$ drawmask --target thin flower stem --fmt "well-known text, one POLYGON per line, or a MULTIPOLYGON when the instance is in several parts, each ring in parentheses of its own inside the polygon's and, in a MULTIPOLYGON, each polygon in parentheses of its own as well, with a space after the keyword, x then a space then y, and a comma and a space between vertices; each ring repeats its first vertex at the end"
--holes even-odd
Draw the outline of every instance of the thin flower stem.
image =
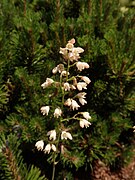
POLYGON ((74 117, 70 118, 66 118, 61 120, 61 122, 72 120, 74 119, 75 120, 81 120, 83 118, 77 118, 74 117))
MULTIPOLYGON (((54 180, 55 176, 56 162, 56 156, 57 158, 56 152, 54 152, 55 154, 54 153, 53 165, 52 178, 52 180, 54 180)), ((58 147, 60 139, 60 134, 59 132, 57 144, 56 147, 57 150, 58 148, 58 147)))
POLYGON ((53 166, 52 179, 53 180, 54 180, 55 174, 55 160, 54 158, 53 166))

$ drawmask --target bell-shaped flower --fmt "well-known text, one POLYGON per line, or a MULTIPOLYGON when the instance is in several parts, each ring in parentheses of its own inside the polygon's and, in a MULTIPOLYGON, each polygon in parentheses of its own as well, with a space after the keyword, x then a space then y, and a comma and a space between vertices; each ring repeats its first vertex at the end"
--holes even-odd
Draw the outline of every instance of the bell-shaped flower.
POLYGON ((41 150, 42 151, 44 147, 44 143, 43 140, 38 141, 36 142, 35 146, 38 150, 39 152, 41 150))
POLYGON ((85 119, 81 119, 80 122, 80 127, 82 128, 86 127, 86 128, 90 126, 92 124, 90 122, 85 119))
POLYGON ((49 154, 51 150, 51 144, 47 144, 45 147, 44 152, 49 154))
POLYGON ((72 39, 67 42, 73 44, 75 43, 75 39, 73 37, 72 39))
POLYGON ((61 137, 62 140, 65 139, 67 140, 68 139, 72 140, 72 136, 69 132, 63 131, 62 130, 61 137))
POLYGON ((68 72, 64 70, 64 71, 61 72, 61 77, 64 76, 69 75, 69 72, 68 72))
POLYGON ((82 71, 84 69, 88 69, 89 68, 89 64, 85 62, 81 62, 79 60, 76 64, 77 69, 80 71, 82 71))
POLYGON ((67 56, 68 51, 67 50, 66 48, 61 48, 60 46, 60 50, 59 53, 65 56, 67 56))
POLYGON ((54 81, 53 79, 49 78, 47 78, 45 82, 40 86, 44 88, 42 89, 44 89, 50 86, 54 81))
POLYGON ((89 112, 82 112, 83 117, 88 120, 89 119, 91 119, 91 115, 90 117, 89 112))
POLYGON ((53 74, 56 74, 58 72, 58 68, 56 66, 52 71, 53 74))
POLYGON ((77 111, 79 107, 80 107, 76 101, 72 99, 71 102, 71 107, 74 111, 76 109, 77 111))
POLYGON ((91 81, 88 77, 84 76, 81 77, 81 78, 84 82, 85 80, 85 83, 89 84, 91 81))
POLYGON ((86 98, 85 95, 86 97, 86 93, 84 92, 80 92, 82 93, 79 93, 75 96, 78 98, 84 98, 82 99, 86 98))
POLYGON ((54 141, 55 139, 56 141, 56 130, 52 130, 48 132, 47 135, 48 137, 49 135, 49 139, 54 141))
POLYGON ((65 101, 64 105, 67 106, 71 106, 72 102, 73 101, 69 98, 65 101))
POLYGON ((56 147, 53 143, 51 146, 51 147, 53 151, 56 151, 56 147))
POLYGON ((73 43, 69 42, 68 42, 66 46, 66 48, 68 51, 72 51, 74 47, 73 43))
POLYGON ((82 91, 82 89, 87 89, 87 84, 84 82, 79 82, 78 84, 77 82, 77 87, 79 91, 82 91))
POLYGON ((87 104, 87 101, 85 99, 81 98, 79 98, 79 102, 83 105, 87 104))
POLYGON ((52 148, 53 151, 56 151, 56 146, 53 144, 48 144, 45 146, 44 153, 48 153, 49 154, 52 148))
POLYGON ((70 87, 69 83, 65 82, 67 83, 64 83, 64 90, 66 91, 70 91, 70 87))
POLYGON ((40 109, 42 114, 44 115, 48 115, 50 108, 49 106, 42 106, 44 107, 40 107, 42 108, 40 109))
POLYGON ((54 117, 56 117, 57 118, 61 116, 62 112, 62 110, 60 108, 56 108, 54 112, 54 117))
POLYGON ((77 88, 73 85, 70 85, 71 90, 75 90, 77 88))

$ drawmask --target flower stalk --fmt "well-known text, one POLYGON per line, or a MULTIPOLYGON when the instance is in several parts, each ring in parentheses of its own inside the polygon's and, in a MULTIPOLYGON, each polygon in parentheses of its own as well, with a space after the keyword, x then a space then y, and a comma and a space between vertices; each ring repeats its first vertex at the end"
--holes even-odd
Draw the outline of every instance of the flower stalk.
POLYGON ((54 76, 59 73, 59 82, 55 81, 55 79, 50 78, 46 78, 46 81, 40 86, 44 89, 52 87, 53 88, 58 88, 60 94, 61 95, 57 97, 60 98, 59 101, 61 100, 61 104, 57 106, 57 102, 55 99, 55 107, 52 106, 54 105, 47 104, 40 109, 42 114, 51 118, 50 113, 50 109, 53 109, 52 117, 59 123, 55 123, 54 128, 53 130, 48 131, 47 135, 48 137, 49 143, 44 147, 44 141, 42 140, 38 141, 35 145, 37 149, 44 152, 44 153, 51 154, 52 158, 53 167, 52 174, 52 180, 56 179, 55 178, 56 164, 56 157, 57 159, 59 153, 64 153, 64 147, 67 141, 73 141, 74 137, 71 132, 73 128, 68 127, 68 123, 71 119, 75 122, 80 122, 78 123, 81 129, 82 128, 86 128, 90 126, 91 124, 88 120, 92 118, 91 117, 88 112, 77 112, 81 106, 87 104, 86 97, 85 98, 86 93, 81 91, 87 89, 87 85, 92 81, 87 77, 78 75, 78 73, 85 69, 89 69, 89 65, 85 62, 78 61, 80 58, 80 53, 82 53, 85 51, 80 47, 74 47, 75 39, 72 39, 67 43, 65 48, 60 48, 60 53, 63 56, 65 63, 57 65, 52 71, 52 72, 54 76), (68 117, 66 112, 68 112, 69 111, 74 111, 75 113, 72 117, 68 117), (77 75, 74 75, 74 71, 71 71, 70 68, 76 68, 77 74, 77 75), (65 66, 66 63, 66 67, 65 66))

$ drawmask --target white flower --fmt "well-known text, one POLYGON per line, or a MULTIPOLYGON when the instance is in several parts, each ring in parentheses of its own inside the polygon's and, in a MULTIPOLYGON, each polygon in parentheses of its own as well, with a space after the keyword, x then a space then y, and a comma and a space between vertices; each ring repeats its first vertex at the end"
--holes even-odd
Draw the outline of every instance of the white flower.
POLYGON ((68 139, 72 140, 72 136, 69 132, 63 131, 62 130, 61 138, 62 140, 65 139, 67 140, 68 139))
POLYGON ((48 115, 50 108, 49 106, 42 106, 44 107, 40 107, 42 108, 40 109, 42 114, 44 115, 48 115))
POLYGON ((70 91, 70 87, 69 83, 65 82, 67 83, 64 83, 64 90, 66 91, 70 91))
POLYGON ((120 8, 120 10, 123 14, 127 12, 129 8, 127 8, 124 6, 120 8))
POLYGON ((84 82, 79 82, 78 84, 77 82, 77 87, 80 92, 82 89, 87 89, 87 84, 84 82))
POLYGON ((53 151, 56 151, 56 147, 53 143, 51 147, 53 151))
POLYGON ((85 83, 89 84, 91 81, 88 77, 84 76, 81 77, 81 78, 84 82, 85 80, 85 83))
POLYGON ((89 119, 91 119, 91 115, 90 117, 89 112, 82 112, 83 117, 88 120, 89 119))
POLYGON ((70 87, 73 91, 74 90, 77 88, 73 85, 70 85, 70 87))
POLYGON ((80 72, 81 71, 84 69, 90 68, 89 67, 88 63, 84 62, 80 62, 80 61, 76 63, 76 66, 80 72))
POLYGON ((72 99, 71 102, 71 107, 74 111, 76 109, 77 111, 79 107, 80 107, 76 101, 72 99))
POLYGON ((135 132, 135 126, 133 126, 133 132, 135 132))
POLYGON ((79 102, 83 105, 87 104, 87 101, 85 99, 81 98, 79 98, 79 102))
POLYGON ((44 145, 44 144, 43 140, 39 140, 41 141, 37 141, 35 145, 35 147, 39 150, 37 151, 41 150, 42 152, 44 145))
POLYGON ((66 46, 66 49, 70 51, 72 51, 74 47, 74 45, 70 42, 68 42, 66 46))
POLYGON ((74 44, 75 43, 75 39, 73 38, 67 42, 70 43, 74 44))
POLYGON ((90 127, 88 126, 92 124, 91 123, 85 119, 81 119, 80 122, 80 127, 82 128, 87 127, 85 128, 90 127))
POLYGON ((61 77, 64 76, 69 75, 69 72, 65 71, 62 71, 61 73, 61 77))
POLYGON ((45 82, 40 86, 43 87, 44 90, 45 88, 50 86, 54 81, 53 79, 49 78, 47 78, 45 82))
POLYGON ((49 154, 51 149, 51 145, 49 144, 48 143, 45 147, 44 152, 49 154))
POLYGON ((80 92, 82 93, 79 93, 75 96, 78 98, 87 98, 85 97, 86 93, 84 92, 80 92))
POLYGON ((56 151, 56 146, 53 144, 47 144, 44 150, 44 152, 49 154, 52 148, 53 151, 56 151))
POLYGON ((70 98, 69 98, 65 101, 64 105, 67 106, 71 106, 72 102, 70 98))
POLYGON ((54 112, 54 117, 59 118, 57 117, 61 116, 62 112, 63 111, 59 108, 56 108, 54 112))
POLYGON ((60 46, 60 50, 59 53, 65 55, 63 56, 67 56, 68 51, 67 50, 66 48, 61 48, 60 46))
POLYGON ((52 130, 48 132, 47 135, 48 136, 50 136, 49 139, 54 141, 55 139, 56 141, 56 131, 54 130, 52 130))
POLYGON ((58 68, 56 66, 52 71, 53 74, 56 74, 58 72, 58 68))

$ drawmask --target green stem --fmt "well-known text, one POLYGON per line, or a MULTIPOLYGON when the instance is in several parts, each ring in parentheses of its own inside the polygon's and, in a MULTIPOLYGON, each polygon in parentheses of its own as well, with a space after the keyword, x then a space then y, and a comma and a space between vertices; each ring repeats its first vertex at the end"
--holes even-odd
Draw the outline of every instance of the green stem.
POLYGON ((53 169, 52 176, 52 180, 54 180, 55 174, 55 163, 56 155, 54 158, 53 165, 53 169))

